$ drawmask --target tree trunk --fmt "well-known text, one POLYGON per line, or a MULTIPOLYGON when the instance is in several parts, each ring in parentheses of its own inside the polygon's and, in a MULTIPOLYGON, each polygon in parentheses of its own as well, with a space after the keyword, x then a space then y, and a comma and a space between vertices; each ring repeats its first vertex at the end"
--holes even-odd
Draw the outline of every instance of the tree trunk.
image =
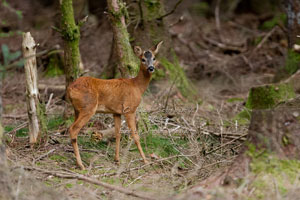
POLYGON ((40 110, 39 105, 38 95, 39 95, 37 83, 37 77, 36 56, 35 58, 36 52, 36 44, 29 31, 28 33, 23 34, 23 41, 22 45, 23 55, 25 60, 24 69, 25 67, 26 81, 26 89, 28 114, 29 122, 29 132, 30 144, 33 144, 37 142, 37 139, 40 133, 39 121, 38 118, 38 110, 40 110))
POLYGON ((129 26, 129 31, 133 36, 135 45, 140 46, 144 48, 148 48, 160 42, 160 41, 164 41, 164 47, 160 51, 160 55, 163 55, 169 59, 173 60, 172 59, 170 48, 172 48, 171 36, 168 31, 165 27, 165 17, 163 17, 166 13, 164 8, 164 4, 162 0, 158 0, 148 1, 138 0, 137 4, 133 8, 132 12, 134 12, 137 20, 129 26))
POLYGON ((64 41, 64 59, 65 63, 64 63, 66 79, 66 87, 80 76, 80 55, 79 48, 80 30, 79 26, 75 24, 73 8, 72 4, 72 0, 62 0, 60 1, 61 15, 62 13, 61 20, 61 31, 62 37, 64 41))
POLYGON ((3 142, 3 131, 4 133, 1 121, 1 116, 0 118, 0 166, 2 166, 6 164, 6 159, 5 150, 5 146, 3 142))
POLYGON ((297 35, 299 35, 300 33, 300 19, 299 21, 300 13, 300 2, 297 0, 286 0, 285 3, 285 7, 288 20, 287 26, 288 30, 288 44, 289 48, 292 48, 294 44, 298 43, 299 45, 299 38, 297 42, 297 35))
POLYGON ((114 36, 114 47, 113 47, 118 59, 118 66, 122 77, 128 77, 136 75, 139 69, 139 63, 131 47, 129 39, 129 33, 128 33, 126 24, 125 20, 125 16, 127 12, 126 7, 122 0, 107 0, 109 14, 110 20, 112 27, 114 36))

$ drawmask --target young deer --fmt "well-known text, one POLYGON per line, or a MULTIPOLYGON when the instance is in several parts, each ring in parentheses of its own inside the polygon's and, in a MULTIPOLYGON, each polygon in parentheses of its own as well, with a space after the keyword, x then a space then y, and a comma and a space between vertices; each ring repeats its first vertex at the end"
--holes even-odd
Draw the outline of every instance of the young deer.
POLYGON ((153 72, 158 63, 155 59, 155 57, 162 43, 162 40, 161 42, 149 50, 144 51, 138 46, 134 47, 135 54, 140 58, 141 62, 139 73, 135 78, 127 79, 117 79, 105 80, 89 77, 81 77, 71 83, 67 89, 67 97, 73 105, 75 113, 75 120, 69 129, 69 133, 76 158, 77 164, 81 169, 84 169, 79 152, 77 141, 77 136, 80 130, 96 112, 105 113, 112 113, 114 118, 116 143, 115 161, 119 163, 119 150, 121 134, 120 135, 121 115, 125 116, 128 126, 131 131, 131 135, 135 143, 144 162, 147 163, 145 155, 140 144, 140 140, 136 128, 136 123, 135 119, 136 115, 136 110, 140 103, 142 96, 149 84, 153 72))

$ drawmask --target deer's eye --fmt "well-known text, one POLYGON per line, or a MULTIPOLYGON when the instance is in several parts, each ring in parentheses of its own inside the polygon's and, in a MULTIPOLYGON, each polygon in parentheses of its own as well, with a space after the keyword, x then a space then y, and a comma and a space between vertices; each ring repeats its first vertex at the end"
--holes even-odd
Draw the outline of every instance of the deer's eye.
POLYGON ((153 60, 154 61, 157 59, 154 57, 153 60))
POLYGON ((147 61, 143 58, 142 57, 142 62, 145 63, 147 61))

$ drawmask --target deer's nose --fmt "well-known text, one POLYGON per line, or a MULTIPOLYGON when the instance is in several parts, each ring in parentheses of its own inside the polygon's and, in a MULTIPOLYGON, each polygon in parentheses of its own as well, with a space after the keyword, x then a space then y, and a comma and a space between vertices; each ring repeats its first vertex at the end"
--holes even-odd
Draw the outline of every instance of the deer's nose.
POLYGON ((152 71, 153 73, 155 69, 154 66, 149 66, 148 69, 148 71, 152 73, 152 71))

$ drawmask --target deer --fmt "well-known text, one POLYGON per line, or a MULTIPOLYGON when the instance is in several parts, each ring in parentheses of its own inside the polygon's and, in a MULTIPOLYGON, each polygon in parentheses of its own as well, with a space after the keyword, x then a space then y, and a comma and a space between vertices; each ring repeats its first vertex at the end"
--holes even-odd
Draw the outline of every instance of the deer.
POLYGON ((140 143, 140 139, 136 127, 136 111, 141 101, 142 97, 150 82, 152 74, 159 63, 155 58, 163 42, 163 40, 153 47, 145 51, 143 51, 141 47, 137 46, 134 47, 134 53, 140 60, 140 68, 137 76, 133 78, 106 79, 100 79, 92 77, 80 77, 73 82, 67 87, 66 96, 71 103, 74 109, 75 117, 74 121, 68 130, 76 159, 76 162, 79 168, 83 170, 85 169, 80 156, 77 139, 78 134, 83 126, 86 125, 93 115, 97 113, 107 113, 113 114, 115 129, 115 133, 116 143, 114 160, 119 164, 120 160, 119 157, 121 133, 120 134, 121 122, 121 115, 123 115, 130 130, 130 134, 134 141, 142 158, 144 163, 148 163, 140 143))

